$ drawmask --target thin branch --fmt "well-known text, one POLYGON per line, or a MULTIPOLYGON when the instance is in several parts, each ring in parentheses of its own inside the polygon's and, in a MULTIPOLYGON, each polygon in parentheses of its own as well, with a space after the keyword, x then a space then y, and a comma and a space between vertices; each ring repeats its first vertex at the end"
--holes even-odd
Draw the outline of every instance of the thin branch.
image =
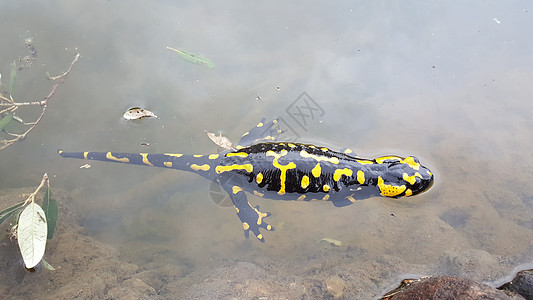
POLYGON ((0 107, 3 106, 8 106, 8 108, 0 111, 0 113, 9 111, 13 111, 17 108, 21 106, 25 106, 34 105, 42 106, 42 111, 38 118, 33 122, 23 123, 30 126, 26 131, 21 134, 16 135, 16 138, 9 140, 0 140, 0 150, 1 150, 18 141, 24 139, 29 132, 39 123, 45 114, 48 101, 52 98, 55 93, 57 88, 62 84, 74 65, 78 60, 81 54, 77 53, 74 59, 71 63, 66 71, 62 74, 58 76, 50 77, 50 79, 54 81, 59 80, 56 84, 53 85, 48 95, 44 99, 40 101, 24 102, 16 102, 1 95, 0 96, 0 101, 4 101, 8 103, 0 103, 0 107))
MULTIPOLYGON (((40 184, 36 190, 31 194, 30 195, 26 200, 23 205, 23 206, 31 202, 33 203, 35 199, 35 197, 42 187, 44 186, 45 182, 48 182, 48 176, 46 172, 43 176, 42 180, 40 184)), ((49 187, 49 184, 48 185, 49 187)))

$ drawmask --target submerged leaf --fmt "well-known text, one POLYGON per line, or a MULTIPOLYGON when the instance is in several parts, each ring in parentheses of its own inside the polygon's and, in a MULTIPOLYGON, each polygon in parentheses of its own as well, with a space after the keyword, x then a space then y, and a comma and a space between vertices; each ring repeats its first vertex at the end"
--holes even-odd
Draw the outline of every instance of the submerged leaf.
POLYGON ((13 115, 8 115, 4 117, 0 120, 0 131, 4 130, 11 121, 13 119, 13 115))
POLYGON ((17 72, 17 70, 13 67, 11 70, 9 86, 9 94, 12 95, 14 94, 15 88, 15 83, 17 72))
POLYGON ((31 201, 22 212, 19 218, 17 233, 17 237, 18 243, 25 265, 29 269, 35 267, 41 260, 45 252, 47 232, 47 223, 45 213, 39 205, 31 201))
POLYGON ((10 216, 14 213, 21 207, 24 205, 24 202, 19 202, 21 203, 16 204, 1 211, 0 212, 0 224, 4 221, 10 216))
POLYGON ((41 261, 44 268, 49 269, 47 270, 55 271, 56 269, 51 265, 43 258, 41 261))
POLYGON ((129 109, 128 110, 128 111, 124 113, 123 117, 127 120, 135 120, 145 118, 153 118, 151 117, 157 118, 157 117, 153 112, 143 109, 139 107, 134 107, 129 109))
POLYGON ((51 199, 52 193, 50 189, 47 189, 43 201, 43 209, 45 213, 47 221, 47 239, 52 239, 54 232, 58 216, 58 210, 57 201, 53 199, 51 199))
POLYGON ((206 132, 207 136, 217 145, 222 148, 226 150, 232 150, 232 151, 236 150, 233 145, 231 141, 220 133, 218 137, 216 134, 210 132, 206 132))
POLYGON ((322 242, 326 242, 330 244, 335 246, 340 247, 342 246, 342 241, 337 240, 330 238, 323 238, 319 241, 322 242))
POLYGON ((195 54, 182 50, 175 49, 168 46, 167 45, 166 49, 174 51, 178 53, 180 57, 189 62, 196 64, 203 65, 211 69, 214 69, 215 67, 214 63, 212 62, 208 59, 200 55, 195 54))

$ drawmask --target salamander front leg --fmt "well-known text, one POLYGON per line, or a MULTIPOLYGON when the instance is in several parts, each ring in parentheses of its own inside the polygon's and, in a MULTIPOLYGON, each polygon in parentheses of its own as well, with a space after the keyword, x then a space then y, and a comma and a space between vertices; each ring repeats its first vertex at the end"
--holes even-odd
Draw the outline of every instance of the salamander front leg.
POLYGON ((248 201, 245 192, 238 186, 225 186, 224 188, 228 193, 232 201, 237 212, 237 215, 241 221, 243 225, 245 237, 248 238, 250 230, 261 242, 265 241, 260 231, 260 227, 269 231, 273 231, 274 228, 263 220, 272 214, 268 212, 264 213, 258 210, 260 206, 252 207, 248 201))

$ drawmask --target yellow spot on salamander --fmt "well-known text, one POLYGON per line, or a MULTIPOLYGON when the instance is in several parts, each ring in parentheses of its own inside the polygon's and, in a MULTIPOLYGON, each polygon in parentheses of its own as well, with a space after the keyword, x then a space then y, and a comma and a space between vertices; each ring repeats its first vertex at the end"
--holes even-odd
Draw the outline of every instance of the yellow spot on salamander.
POLYGON ((264 124, 261 122, 257 124, 257 127, 262 127, 264 124))
POLYGON ((292 147, 296 147, 296 145, 292 143, 288 143, 288 146, 292 148, 292 147))
POLYGON ((408 164, 410 167, 416 170, 419 170, 420 166, 420 164, 416 162, 414 158, 410 156, 404 159, 404 163, 408 164))
POLYGON ((239 157, 247 157, 248 155, 247 153, 243 152, 231 152, 226 154, 226 157, 238 156, 239 157))
POLYGON ((405 196, 407 196, 407 197, 412 195, 412 190, 411 189, 407 189, 405 192, 405 196))
POLYGON ((142 158, 143 163, 149 166, 155 166, 148 160, 147 155, 148 157, 148 153, 141 153, 139 154, 143 157, 142 158))
POLYGON ((358 170, 357 173, 357 180, 360 184, 364 184, 365 182, 365 175, 363 171, 362 170, 358 170))
POLYGON ((344 175, 348 177, 353 175, 353 171, 351 169, 345 168, 343 169, 336 169, 333 175, 333 179, 336 181, 338 181, 340 180, 342 175, 344 175))
POLYGON ((165 153, 163 154, 169 156, 174 157, 178 157, 178 158, 183 156, 183 154, 167 153, 165 153))
POLYGON ((312 175, 316 178, 318 178, 321 174, 321 168, 320 163, 316 163, 318 164, 312 169, 312 175))
POLYGON ((309 186, 310 181, 308 176, 306 175, 305 174, 302 178, 301 182, 301 186, 304 190, 305 189, 309 186))
POLYGON ((244 189, 240 188, 242 187, 237 186, 233 186, 232 190, 233 194, 236 194, 244 189))
POLYGON ((416 183, 416 177, 422 178, 421 173, 420 175, 417 171, 414 175, 410 176, 409 177, 407 173, 403 173, 403 179, 412 185, 416 183))
POLYGON ((330 186, 326 184, 323 186, 323 191, 326 192, 328 192, 330 190, 330 186))
POLYGON ((406 186, 405 185, 397 186, 386 184, 385 183, 381 176, 379 176, 378 179, 378 185, 381 195, 390 197, 394 197, 399 195, 406 190, 406 186))
POLYGON ((88 153, 90 152, 84 152, 84 159, 87 159, 88 157, 88 153))
POLYGON ((256 212, 258 216, 257 225, 261 225, 262 223, 262 219, 266 217, 267 217, 268 214, 267 213, 263 213, 258 210, 256 209, 258 208, 253 208, 256 212))
POLYGON ((208 171, 210 168, 211 167, 207 164, 199 165, 195 164, 191 164, 193 165, 190 165, 190 168, 196 171, 200 170, 204 171, 208 171))
POLYGON ((238 150, 245 148, 245 147, 240 145, 236 145, 235 148, 238 150))
POLYGON ((327 194, 322 198, 322 201, 326 201, 329 200, 330 196, 331 195, 327 194))
POLYGON ((256 180, 259 185, 263 180, 263 175, 262 173, 258 173, 256 177, 256 180))
POLYGON ((172 162, 163 162, 164 166, 171 168, 172 166, 172 162))
POLYGON ((271 225, 267 225, 266 229, 269 231, 273 230, 272 229, 272 226, 271 225))
POLYGON ((380 164, 387 160, 398 161, 403 164, 407 164, 408 165, 415 170, 419 170, 420 169, 420 165, 419 163, 415 161, 415 158, 411 156, 404 159, 400 157, 396 156, 383 156, 385 157, 375 158, 376 162, 380 164))
POLYGON ((244 230, 248 230, 249 228, 249 224, 245 222, 243 222, 243 226, 244 230))
POLYGON ((307 197, 304 195, 302 195, 298 197, 297 200, 298 201, 302 201, 307 197))
POLYGON ((346 197, 347 199, 353 203, 356 201, 353 197, 353 193, 352 195, 346 197))
POLYGON ((264 194, 254 190, 253 194, 254 192, 254 196, 255 195, 259 197, 263 197, 264 195, 264 194))
POLYGON ((249 134, 249 132, 245 132, 242 136, 243 137, 249 134))
MULTIPOLYGON (((111 152, 107 152, 106 154, 106 158, 109 160, 111 160, 121 162, 128 163, 129 161, 129 159, 127 158, 118 158, 114 156, 113 155, 111 152)), ((84 152, 84 157, 87 158, 87 156, 88 152, 84 152)))
POLYGON ((278 122, 277 118, 276 120, 275 118, 272 122, 274 123, 272 124, 277 124, 278 122))
POLYGON ((262 234, 258 234, 257 237, 260 241, 261 240, 263 239, 262 234))
POLYGON ((234 206, 235 209, 238 214, 240 211, 238 207, 234 206))
POLYGON ((193 157, 198 158, 202 157, 204 155, 193 155, 193 157))
POLYGON ((369 160, 361 159, 356 159, 356 163, 357 162, 361 164, 373 164, 373 161, 369 160))
POLYGON ((344 152, 345 154, 349 154, 353 152, 351 149, 345 149, 344 152))
POLYGON ((219 156, 219 154, 212 154, 207 157, 212 160, 213 160, 218 158, 219 156))
POLYGON ((285 189, 287 170, 296 168, 296 164, 293 162, 291 162, 286 165, 281 165, 278 161, 279 158, 288 154, 288 150, 283 150, 278 153, 273 152, 275 151, 270 150, 266 152, 266 156, 272 156, 274 157, 273 162, 272 161, 274 167, 278 168, 281 172, 280 177, 280 189, 278 192, 279 196, 285 194, 285 189))
POLYGON ((321 148, 319 149, 325 152, 330 150, 329 149, 325 147, 323 147, 321 148))
POLYGON ((242 169, 249 173, 253 171, 253 165, 251 164, 243 164, 241 165, 237 165, 221 166, 217 166, 215 169, 216 173, 219 174, 229 171, 242 169))
POLYGON ((304 150, 303 149, 300 153, 301 157, 314 159, 319 162, 322 161, 326 161, 334 164, 338 164, 339 163, 339 159, 336 157, 332 157, 317 155, 310 154, 304 150))

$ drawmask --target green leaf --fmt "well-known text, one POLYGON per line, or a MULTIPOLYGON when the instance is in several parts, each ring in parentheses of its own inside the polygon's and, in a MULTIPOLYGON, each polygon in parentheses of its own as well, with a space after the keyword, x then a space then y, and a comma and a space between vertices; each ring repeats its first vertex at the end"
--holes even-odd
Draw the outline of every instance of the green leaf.
POLYGON ((4 130, 11 121, 13 118, 13 116, 12 115, 8 115, 4 117, 0 120, 0 131, 4 130))
POLYGON ((0 212, 0 224, 4 221, 10 216, 14 213, 21 207, 23 206, 24 202, 19 202, 21 203, 16 204, 1 211, 0 212))
POLYGON ((9 94, 12 96, 15 90, 15 83, 17 71, 15 68, 12 68, 11 70, 9 86, 9 94))
POLYGON ((52 239, 54 232, 58 216, 58 210, 57 201, 53 199, 51 199, 52 193, 50 189, 47 189, 43 200, 43 209, 45 213, 47 221, 47 239, 52 239))
POLYGON ((189 62, 201 65, 203 65, 210 69, 214 69, 215 67, 214 63, 212 62, 208 59, 200 55, 195 54, 182 50, 175 49, 167 46, 166 49, 168 49, 174 51, 178 53, 180 57, 189 62))
POLYGON ((45 268, 51 271, 55 271, 56 269, 51 265, 43 258, 41 261, 44 268, 45 268))
POLYGON ((27 205, 20 215, 17 230, 17 237, 18 243, 26 268, 30 269, 36 266, 41 260, 45 251, 47 238, 47 224, 46 217, 43 210, 38 204, 32 202, 27 205))

